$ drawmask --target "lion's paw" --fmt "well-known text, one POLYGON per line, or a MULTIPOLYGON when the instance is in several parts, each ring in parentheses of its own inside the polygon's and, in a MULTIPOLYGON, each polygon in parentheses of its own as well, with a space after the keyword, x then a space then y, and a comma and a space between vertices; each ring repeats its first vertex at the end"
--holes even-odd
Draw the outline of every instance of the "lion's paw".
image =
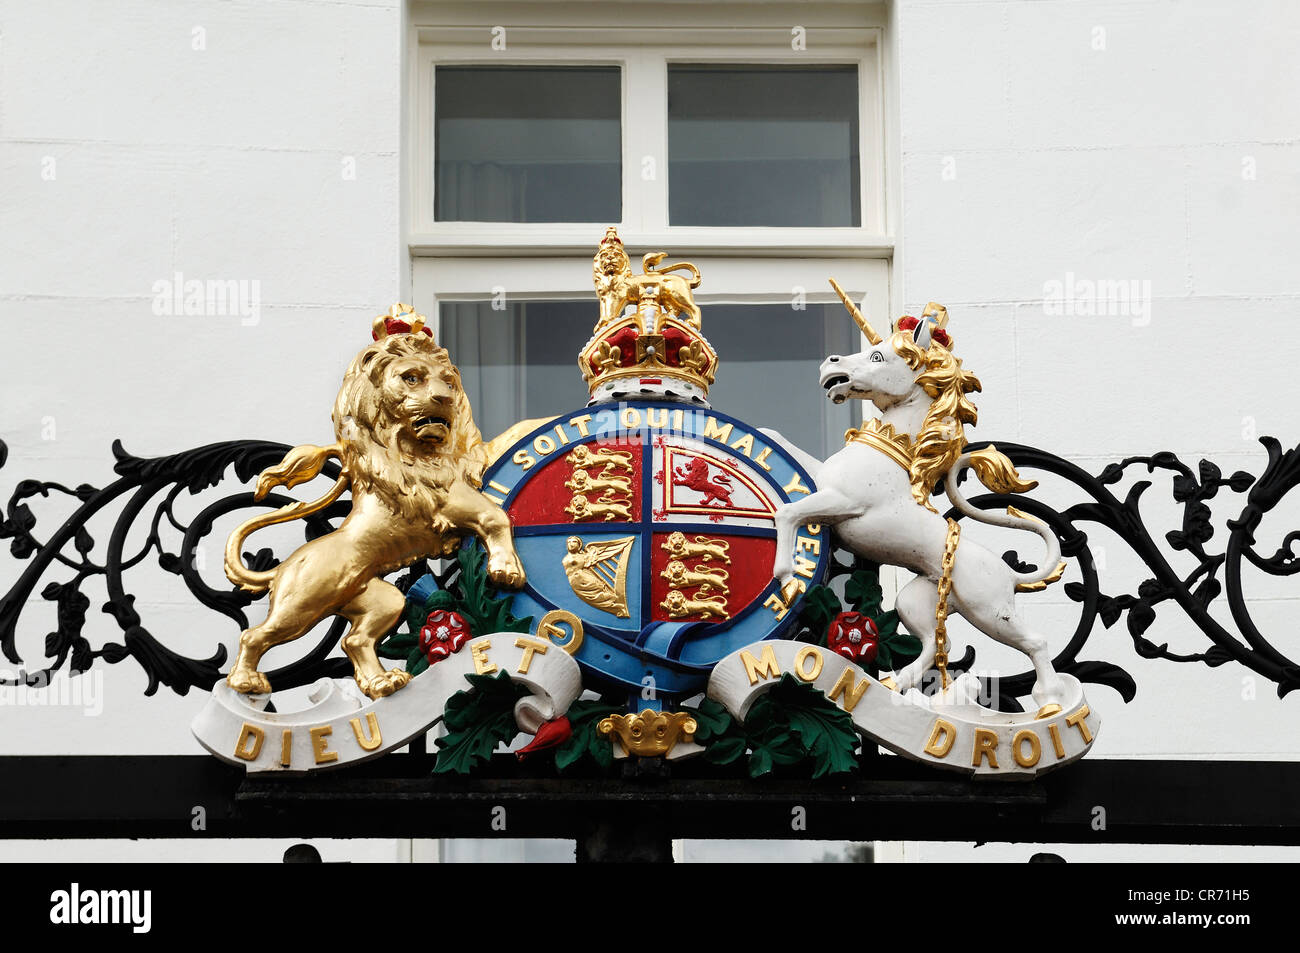
POLYGON ((492 583, 501 587, 515 589, 522 587, 525 580, 525 574, 522 566, 517 557, 512 555, 489 560, 488 575, 492 583))
POLYGON ((407 684, 411 679, 410 673, 399 669, 394 669, 366 679, 364 682, 357 680, 364 694, 373 699, 387 696, 392 694, 407 684))
POLYGON ((268 694, 272 691, 269 681, 263 673, 257 671, 233 670, 228 674, 227 681, 228 685, 237 692, 244 694, 268 694))

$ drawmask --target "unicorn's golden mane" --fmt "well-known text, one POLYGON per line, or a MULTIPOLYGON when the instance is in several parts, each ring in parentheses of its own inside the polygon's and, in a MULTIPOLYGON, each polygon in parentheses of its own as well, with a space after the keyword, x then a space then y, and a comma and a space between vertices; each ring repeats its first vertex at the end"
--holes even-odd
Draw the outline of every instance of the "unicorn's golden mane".
POLYGON ((917 503, 932 509, 929 499, 935 485, 957 461, 965 446, 964 425, 977 423, 978 411, 967 395, 982 390, 977 376, 962 368, 962 362, 947 348, 933 341, 924 349, 915 343, 910 333, 899 331, 893 334, 889 343, 911 368, 919 372, 915 380, 933 400, 914 442, 912 462, 909 471, 912 494, 917 503))

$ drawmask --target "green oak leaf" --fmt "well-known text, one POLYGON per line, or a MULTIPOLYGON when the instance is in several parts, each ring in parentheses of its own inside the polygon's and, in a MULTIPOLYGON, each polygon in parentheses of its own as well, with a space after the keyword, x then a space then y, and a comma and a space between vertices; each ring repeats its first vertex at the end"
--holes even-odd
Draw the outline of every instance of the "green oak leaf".
POLYGON ((894 666, 893 653, 888 643, 882 640, 878 643, 874 665, 879 669, 886 670, 893 670, 894 666))
POLYGON ((447 610, 455 608, 456 600, 452 593, 443 589, 437 589, 428 595, 423 603, 424 619, 429 613, 440 609, 447 610))
POLYGON ((898 630, 899 620, 897 612, 893 609, 873 616, 873 622, 876 624, 881 641, 890 641, 898 630))
POLYGON ((488 761, 498 746, 513 740, 518 732, 514 719, 513 705, 528 690, 511 682, 506 671, 494 675, 465 675, 474 690, 458 692, 449 699, 445 707, 443 719, 448 734, 435 740, 439 749, 434 774, 452 773, 468 774, 476 767, 488 761))
POLYGON ((770 772, 775 764, 788 765, 797 763, 806 757, 807 752, 797 738, 791 736, 788 726, 783 729, 775 728, 755 738, 751 736, 750 745, 752 751, 749 764, 749 776, 758 777, 770 772))
POLYGON ((807 757, 807 752, 797 736, 793 734, 782 703, 778 697, 774 698, 780 686, 757 698, 751 706, 744 725, 744 729, 751 752, 749 767, 750 777, 758 777, 770 772, 775 764, 788 765, 797 763, 807 757))
POLYGON ((762 754, 756 767, 751 755, 750 773, 755 777, 768 772, 774 764, 794 764, 806 758, 812 760, 813 778, 856 770, 857 764, 853 754, 859 742, 851 717, 814 688, 786 674, 774 688, 755 701, 744 726, 755 755, 762 754))
POLYGON ((857 769, 855 753, 858 741, 851 717, 838 707, 823 708, 815 705, 805 708, 792 708, 789 713, 791 728, 797 734, 814 762, 814 779, 830 774, 847 773, 857 769))

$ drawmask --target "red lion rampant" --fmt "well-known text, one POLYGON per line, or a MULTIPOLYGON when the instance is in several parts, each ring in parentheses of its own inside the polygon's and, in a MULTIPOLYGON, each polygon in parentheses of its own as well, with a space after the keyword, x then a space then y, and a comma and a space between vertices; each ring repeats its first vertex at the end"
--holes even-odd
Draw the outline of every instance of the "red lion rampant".
POLYGON ((710 480, 709 473, 709 464, 701 457, 693 457, 687 466, 674 468, 674 475, 678 483, 705 495, 700 505, 709 505, 715 501, 722 507, 733 506, 730 496, 732 491, 731 480, 726 474, 719 474, 710 480))

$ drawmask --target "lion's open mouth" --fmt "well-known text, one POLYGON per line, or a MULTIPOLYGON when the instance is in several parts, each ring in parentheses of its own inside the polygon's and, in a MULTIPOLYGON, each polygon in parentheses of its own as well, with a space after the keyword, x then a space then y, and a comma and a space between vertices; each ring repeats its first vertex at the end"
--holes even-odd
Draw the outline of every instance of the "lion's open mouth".
POLYGON ((450 423, 448 419, 440 416, 427 416, 414 422, 413 427, 416 433, 421 439, 432 438, 444 439, 450 431, 450 423))

